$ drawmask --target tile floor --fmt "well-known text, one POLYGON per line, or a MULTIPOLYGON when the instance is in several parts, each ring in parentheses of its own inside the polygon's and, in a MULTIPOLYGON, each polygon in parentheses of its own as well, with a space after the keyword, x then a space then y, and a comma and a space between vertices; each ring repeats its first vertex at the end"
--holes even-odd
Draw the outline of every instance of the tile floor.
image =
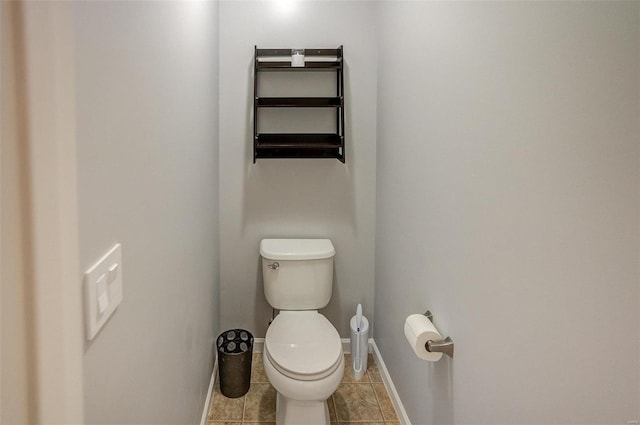
MULTIPOLYGON (((356 424, 361 425, 399 425, 399 421, 372 355, 369 353, 368 370, 360 381, 356 381, 353 376, 351 366, 351 354, 345 354, 345 372, 342 382, 336 391, 327 402, 329 410, 331 423, 338 425, 356 424)), ((234 399, 227 398, 220 393, 217 378, 216 386, 208 418, 208 425, 271 425, 275 424, 275 414, 276 392, 269 382, 265 374, 262 361, 262 353, 253 353, 252 365, 251 386, 246 396, 234 399)))

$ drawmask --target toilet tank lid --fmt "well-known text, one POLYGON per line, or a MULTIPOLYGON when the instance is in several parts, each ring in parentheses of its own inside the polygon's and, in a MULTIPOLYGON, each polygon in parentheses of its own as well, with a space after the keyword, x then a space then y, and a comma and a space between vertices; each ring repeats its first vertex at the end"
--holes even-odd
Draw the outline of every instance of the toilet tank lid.
POLYGON ((331 240, 327 239, 263 239, 260 243, 260 255, 265 258, 273 260, 310 260, 332 258, 335 254, 335 250, 331 240))

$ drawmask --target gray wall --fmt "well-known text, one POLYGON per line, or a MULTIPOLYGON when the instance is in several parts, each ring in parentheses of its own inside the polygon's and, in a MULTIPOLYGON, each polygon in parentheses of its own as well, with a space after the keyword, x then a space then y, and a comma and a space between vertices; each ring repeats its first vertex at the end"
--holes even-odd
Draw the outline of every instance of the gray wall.
MULTIPOLYGON (((336 247, 334 292, 329 306, 323 311, 344 337, 348 336, 348 321, 358 303, 363 303, 365 314, 372 318, 373 298, 375 175, 376 44, 375 39, 376 6, 373 2, 253 2, 222 1, 220 9, 220 151, 221 323, 222 327, 245 327, 259 337, 264 337, 271 310, 264 296, 259 265, 258 243, 264 237, 329 237, 336 247), (346 63, 346 165, 335 160, 261 160, 252 164, 252 114, 254 45, 264 48, 321 47, 332 48, 344 44, 346 63)), ((274 74, 265 76, 262 95, 291 89, 290 83, 311 94, 326 91, 322 77, 288 73, 283 80, 274 74), (312 77, 308 86, 299 79, 312 77)), ((291 128, 307 128, 315 119, 306 111, 286 111, 291 128)), ((275 117, 267 113, 263 124, 272 129, 284 116, 275 117)))
POLYGON ((124 301, 92 342, 86 344, 84 362, 86 423, 199 423, 213 363, 213 341, 218 330, 218 237, 217 224, 218 142, 218 4, 213 2, 77 2, 76 6, 76 33, 80 246, 82 271, 86 269, 117 241, 123 245, 124 301))
POLYGON ((384 2, 380 4, 378 107, 376 275, 375 298, 376 340, 413 424, 625 423, 639 417, 639 199, 639 14, 637 2, 384 2), (428 309, 434 313, 437 327, 456 341, 456 357, 432 364, 418 360, 404 340, 402 329, 405 316, 428 309))
POLYGON ((0 203, 1 207, 0 222, 0 314, 0 357, 2 361, 0 369, 0 423, 32 423, 36 418, 32 403, 28 402, 35 391, 30 365, 33 359, 30 357, 33 325, 29 308, 27 288, 31 289, 30 272, 30 262, 26 253, 30 250, 28 210, 29 179, 27 173, 27 145, 24 132, 25 124, 21 118, 25 111, 20 99, 24 99, 26 83, 22 77, 24 70, 24 58, 18 48, 18 35, 23 29, 18 15, 20 4, 16 2, 0 2, 1 57, 0 66, 1 113, 0 160, 0 203))

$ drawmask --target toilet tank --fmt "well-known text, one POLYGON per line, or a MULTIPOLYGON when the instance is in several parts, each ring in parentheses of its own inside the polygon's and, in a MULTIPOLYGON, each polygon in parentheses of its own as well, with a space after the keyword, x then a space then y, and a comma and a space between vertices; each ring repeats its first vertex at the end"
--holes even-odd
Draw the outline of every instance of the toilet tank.
POLYGON ((325 307, 328 303, 332 295, 333 273, 333 258, 336 252, 330 239, 263 239, 260 244, 260 251, 265 295, 270 305, 274 308, 282 310, 313 310, 325 307))

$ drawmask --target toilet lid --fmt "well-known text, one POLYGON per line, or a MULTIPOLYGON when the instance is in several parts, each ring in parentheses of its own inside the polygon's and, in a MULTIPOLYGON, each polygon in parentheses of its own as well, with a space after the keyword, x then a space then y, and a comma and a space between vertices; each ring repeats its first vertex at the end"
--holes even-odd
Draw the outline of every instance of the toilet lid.
POLYGON ((265 339, 265 351, 275 368, 287 375, 296 379, 307 380, 319 379, 330 374, 337 366, 342 355, 342 347, 339 335, 331 323, 321 314, 316 311, 281 311, 268 328, 265 339))

